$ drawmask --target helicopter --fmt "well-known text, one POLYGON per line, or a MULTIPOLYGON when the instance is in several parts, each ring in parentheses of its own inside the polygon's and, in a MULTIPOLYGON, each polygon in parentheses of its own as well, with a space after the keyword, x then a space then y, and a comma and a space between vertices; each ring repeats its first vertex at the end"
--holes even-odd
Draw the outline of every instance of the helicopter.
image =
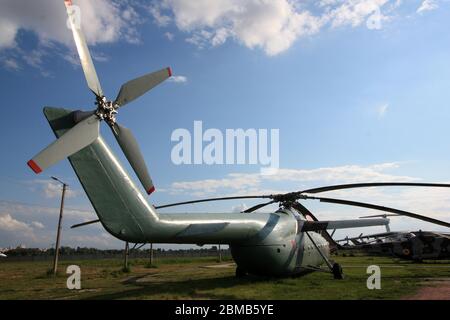
POLYGON ((144 189, 149 194, 156 191, 137 142, 130 130, 117 123, 116 117, 120 108, 142 95, 173 75, 171 69, 167 68, 140 77, 123 84, 115 100, 108 100, 104 95, 81 28, 76 24, 71 0, 65 0, 69 20, 84 74, 89 88, 95 95, 95 110, 89 111, 70 110, 58 107, 44 107, 44 114, 57 139, 26 163, 36 174, 67 157, 103 227, 113 236, 124 241, 137 244, 154 243, 199 244, 227 244, 236 263, 236 276, 241 277, 250 274, 276 276, 300 275, 314 271, 325 271, 331 273, 335 279, 343 279, 342 267, 330 259, 330 236, 327 230, 388 225, 389 220, 384 218, 337 220, 320 221, 300 202, 310 200, 328 203, 361 207, 399 214, 449 227, 450 223, 415 213, 362 202, 313 196, 319 193, 336 190, 355 188, 389 186, 450 187, 450 184, 393 182, 361 183, 328 186, 281 194, 224 197, 194 200, 156 206, 149 203, 100 134, 100 125, 102 121, 108 125, 144 189), (240 213, 201 213, 177 214, 159 213, 159 209, 196 203, 244 199, 265 199, 269 201, 254 206, 240 213), (256 213, 259 208, 278 203, 280 209, 269 213, 256 213))
MULTIPOLYGON (((394 256, 402 259, 411 260, 417 262, 421 262, 425 259, 434 260, 445 260, 450 259, 450 233, 437 232, 433 231, 391 231, 388 224, 386 226, 386 232, 366 235, 361 234, 357 237, 347 237, 336 241, 339 245, 339 250, 361 250, 368 254, 377 255, 394 256)), ((389 216, 400 216, 395 214, 383 214, 379 215, 364 216, 359 218, 368 218, 381 217, 385 218, 389 216)))

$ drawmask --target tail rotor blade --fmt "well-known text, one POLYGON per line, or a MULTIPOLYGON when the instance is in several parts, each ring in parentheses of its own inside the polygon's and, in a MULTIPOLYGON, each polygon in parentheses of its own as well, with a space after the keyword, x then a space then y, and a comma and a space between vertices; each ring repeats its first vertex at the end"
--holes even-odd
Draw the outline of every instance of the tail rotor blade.
POLYGON ((171 76, 172 72, 170 68, 166 68, 152 73, 150 73, 135 79, 123 84, 115 101, 120 107, 136 99, 171 76))
POLYGON ((68 13, 69 21, 72 31, 78 53, 88 86, 98 97, 102 97, 103 93, 101 87, 89 50, 87 46, 85 38, 82 32, 81 27, 79 21, 79 17, 76 16, 77 11, 73 8, 71 0, 65 0, 65 5, 68 13))
POLYGON ((118 142, 126 157, 139 179, 147 193, 150 194, 155 191, 155 188, 149 174, 143 157, 136 139, 132 133, 129 129, 120 125, 116 123, 112 128, 112 130, 118 142))
POLYGON ((43 150, 34 157, 27 163, 35 173, 39 173, 59 161, 77 152, 95 141, 99 136, 99 129, 100 119, 95 115, 93 115, 88 118, 80 122, 43 150))

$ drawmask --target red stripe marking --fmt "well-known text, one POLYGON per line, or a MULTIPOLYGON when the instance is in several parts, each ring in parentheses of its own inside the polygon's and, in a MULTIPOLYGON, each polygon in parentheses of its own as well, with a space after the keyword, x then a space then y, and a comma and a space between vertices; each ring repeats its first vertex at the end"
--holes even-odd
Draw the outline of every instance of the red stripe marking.
POLYGON ((155 191, 155 187, 154 186, 152 187, 148 190, 147 191, 148 195, 149 195, 155 191))
POLYGON ((167 69, 169 77, 173 76, 172 75, 172 70, 169 66, 167 69))
POLYGON ((29 160, 27 163, 28 166, 37 174, 38 174, 43 171, 42 170, 33 160, 29 160))

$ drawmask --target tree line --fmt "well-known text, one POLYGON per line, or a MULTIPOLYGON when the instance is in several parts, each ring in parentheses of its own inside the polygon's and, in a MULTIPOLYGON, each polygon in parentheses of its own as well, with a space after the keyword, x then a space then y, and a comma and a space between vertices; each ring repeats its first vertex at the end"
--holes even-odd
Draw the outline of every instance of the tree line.
MULTIPOLYGON (((78 247, 74 248, 66 246, 61 246, 59 254, 63 256, 65 255, 69 256, 86 255, 109 256, 124 253, 124 249, 103 249, 83 247, 78 247)), ((153 249, 154 254, 186 255, 191 254, 199 255, 206 254, 210 254, 218 251, 218 246, 213 246, 210 248, 186 249, 153 249)), ((55 248, 51 248, 44 250, 37 248, 15 248, 7 251, 8 257, 35 256, 53 256, 55 252, 55 248)), ((130 254, 136 254, 143 255, 150 254, 150 249, 146 248, 147 249, 130 250, 130 254)), ((225 252, 229 250, 222 250, 225 252)))

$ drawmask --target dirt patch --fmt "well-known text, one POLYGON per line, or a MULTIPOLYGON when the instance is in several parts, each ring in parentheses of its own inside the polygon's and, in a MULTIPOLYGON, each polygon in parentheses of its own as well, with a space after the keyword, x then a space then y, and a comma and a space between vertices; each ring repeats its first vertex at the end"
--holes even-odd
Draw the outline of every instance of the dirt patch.
POLYGON ((405 300, 450 300, 450 279, 439 279, 438 281, 434 281, 424 282, 425 286, 421 288, 415 294, 402 298, 405 300))

